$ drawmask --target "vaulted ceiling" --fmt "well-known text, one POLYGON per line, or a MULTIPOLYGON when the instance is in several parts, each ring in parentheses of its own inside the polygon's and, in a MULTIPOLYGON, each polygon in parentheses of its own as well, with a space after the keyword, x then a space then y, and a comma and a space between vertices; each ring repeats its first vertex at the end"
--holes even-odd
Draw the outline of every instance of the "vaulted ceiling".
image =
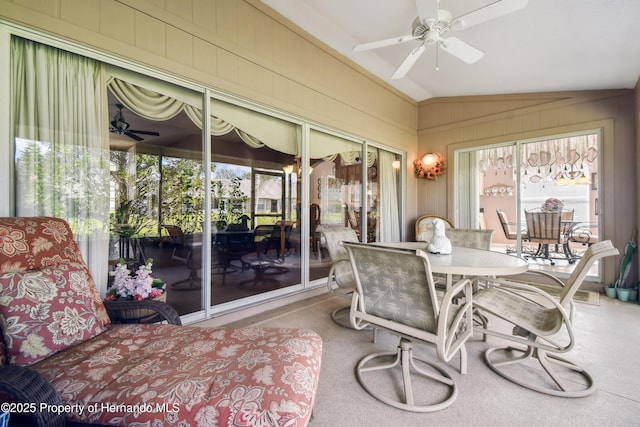
MULTIPOLYGON (((267 5, 318 39, 417 101, 436 97, 577 90, 634 88, 640 74, 640 0, 529 0, 524 8, 473 26, 447 32, 446 37, 452 36, 484 52, 484 56, 475 63, 469 64, 440 49, 437 58, 435 45, 429 45, 403 79, 390 78, 420 41, 413 40, 399 44, 358 52, 352 51, 355 45, 412 34, 412 23, 418 15, 417 7, 438 0, 261 0, 267 5)), ((497 0, 440 0, 438 8, 449 11, 454 18, 495 3, 497 0)), ((501 0, 506 3, 519 0, 501 0)))

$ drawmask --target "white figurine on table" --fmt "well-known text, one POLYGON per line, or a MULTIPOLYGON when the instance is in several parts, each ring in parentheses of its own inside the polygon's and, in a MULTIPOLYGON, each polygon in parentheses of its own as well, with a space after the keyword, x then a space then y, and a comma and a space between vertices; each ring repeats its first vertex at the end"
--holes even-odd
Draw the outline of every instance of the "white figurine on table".
POLYGON ((427 250, 432 253, 437 254, 451 254, 452 246, 450 240, 446 237, 445 232, 445 226, 444 222, 440 219, 434 219, 430 226, 433 230, 433 236, 431 240, 427 246, 427 250))

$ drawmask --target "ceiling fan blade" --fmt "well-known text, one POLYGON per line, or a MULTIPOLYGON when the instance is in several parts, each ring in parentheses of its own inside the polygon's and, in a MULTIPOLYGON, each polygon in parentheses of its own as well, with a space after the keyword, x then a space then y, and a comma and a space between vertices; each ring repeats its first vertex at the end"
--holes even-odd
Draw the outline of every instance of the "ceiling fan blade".
POLYGON ((130 138, 135 140, 138 141, 138 142, 143 140, 144 139, 138 136, 139 135, 134 134, 129 131, 123 133, 130 138))
POLYGON ((423 42, 422 44, 413 50, 407 57, 394 73, 391 78, 394 79, 398 79, 403 78, 415 63, 422 54, 426 48, 423 42))
POLYGON ((438 19, 438 10, 439 0, 415 0, 416 7, 420 21, 430 26, 438 19))
POLYGON ((440 43, 441 49, 450 54, 469 64, 475 63, 484 56, 484 52, 470 45, 469 44, 454 37, 448 37, 440 43))
POLYGON ((128 130, 128 132, 138 134, 149 135, 153 136, 157 136, 161 135, 157 132, 153 131, 131 130, 128 130))
POLYGON ((456 18, 452 20, 451 28, 455 30, 459 30, 473 26, 499 17, 513 12, 523 8, 527 5, 528 0, 499 0, 486 6, 456 18))
POLYGON ((359 44, 353 47, 353 51, 362 51, 379 48, 381 47, 399 44, 414 40, 417 38, 412 35, 402 36, 393 38, 369 43, 359 44))

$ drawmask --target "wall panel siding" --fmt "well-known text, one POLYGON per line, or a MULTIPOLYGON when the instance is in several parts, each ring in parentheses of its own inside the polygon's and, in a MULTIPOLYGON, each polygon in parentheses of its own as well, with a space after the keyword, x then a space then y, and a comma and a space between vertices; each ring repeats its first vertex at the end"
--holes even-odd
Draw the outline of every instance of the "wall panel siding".
POLYGON ((127 7, 117 3, 107 2, 100 3, 99 18, 99 32, 104 35, 126 44, 133 45, 135 42, 135 11, 127 7))
POLYGON ((16 8, 3 8, 1 15, 98 49, 116 53, 120 56, 276 107, 315 121, 321 121, 330 126, 342 125, 342 130, 403 149, 397 142, 407 133, 415 135, 411 149, 415 149, 415 137, 417 126, 417 103, 377 79, 300 30, 257 0, 232 1, 193 0, 189 1, 167 0, 150 1, 146 0, 60 0, 34 12, 30 4, 7 0, 0 0, 0 5, 21 5, 16 8), (274 94, 275 88, 283 89, 283 78, 289 82, 288 86, 301 86, 309 89, 304 93, 314 93, 311 102, 300 100, 298 87, 274 94), (358 119, 345 125, 343 119, 345 110, 358 119), (321 111, 328 105, 333 106, 337 101, 342 107, 332 111, 321 111), (199 62, 200 51, 206 52, 205 67, 199 62), (403 135, 387 140, 386 135, 403 135), (247 78, 254 71, 257 78, 247 78), (215 60, 210 56, 216 50, 215 60))

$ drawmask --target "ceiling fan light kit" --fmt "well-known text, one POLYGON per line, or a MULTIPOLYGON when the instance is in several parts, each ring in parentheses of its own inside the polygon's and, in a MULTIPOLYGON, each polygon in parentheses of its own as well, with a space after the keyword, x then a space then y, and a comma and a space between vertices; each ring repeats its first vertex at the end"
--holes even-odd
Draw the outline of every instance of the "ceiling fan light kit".
POLYGON ((426 49, 426 46, 435 45, 436 51, 440 49, 468 64, 473 64, 484 56, 484 52, 455 37, 443 37, 450 31, 458 31, 497 18, 525 7, 528 0, 500 0, 458 17, 452 19, 452 14, 446 10, 438 8, 440 0, 415 0, 418 17, 413 20, 411 34, 394 38, 361 44, 354 46, 353 51, 362 51, 414 41, 421 42, 419 46, 413 49, 391 77, 395 79, 403 78, 413 66, 426 49))

